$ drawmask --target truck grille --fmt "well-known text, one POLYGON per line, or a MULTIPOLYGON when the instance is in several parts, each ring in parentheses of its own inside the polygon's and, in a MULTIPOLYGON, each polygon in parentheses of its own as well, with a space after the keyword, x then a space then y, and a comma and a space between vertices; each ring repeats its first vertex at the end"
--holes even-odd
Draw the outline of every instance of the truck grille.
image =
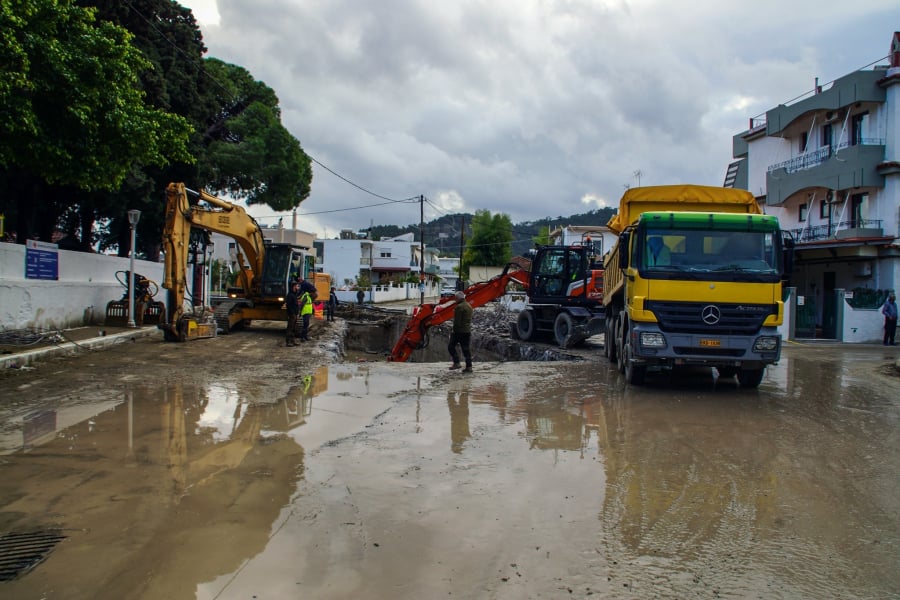
POLYGON ((749 335, 757 333, 768 316, 777 313, 777 305, 740 304, 686 302, 669 302, 649 301, 645 303, 645 308, 653 312, 662 331, 672 333, 710 334, 721 335, 749 335))

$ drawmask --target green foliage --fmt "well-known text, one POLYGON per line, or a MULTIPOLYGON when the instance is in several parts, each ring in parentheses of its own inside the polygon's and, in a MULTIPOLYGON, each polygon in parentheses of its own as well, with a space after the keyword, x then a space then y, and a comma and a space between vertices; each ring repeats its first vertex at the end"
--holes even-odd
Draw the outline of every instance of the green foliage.
POLYGON ((125 30, 109 22, 95 20, 93 10, 77 7, 69 0, 8 0, 0 4, 0 56, 3 60, 0 89, 0 166, 25 172, 48 183, 73 186, 84 190, 115 189, 123 182, 135 164, 165 166, 172 160, 192 161, 187 146, 191 126, 184 118, 147 106, 139 84, 139 74, 150 65, 132 42, 132 36, 125 30))
POLYGON ((214 123, 207 131, 208 144, 200 172, 206 188, 214 192, 224 192, 253 204, 263 203, 276 210, 285 211, 295 208, 309 195, 312 176, 311 162, 296 139, 281 124, 278 100, 273 90, 261 82, 255 81, 246 69, 214 59, 206 59, 206 69, 211 77, 223 85, 214 92, 218 106, 214 123))
POLYGON ((470 265, 479 265, 502 266, 509 262, 511 257, 512 225, 509 215, 500 213, 492 215, 490 211, 483 209, 477 211, 472 220, 472 234, 466 245, 463 258, 463 269, 470 265))
POLYGON ((550 228, 541 228, 538 234, 532 238, 535 246, 543 246, 550 245, 551 241, 550 236, 550 228))

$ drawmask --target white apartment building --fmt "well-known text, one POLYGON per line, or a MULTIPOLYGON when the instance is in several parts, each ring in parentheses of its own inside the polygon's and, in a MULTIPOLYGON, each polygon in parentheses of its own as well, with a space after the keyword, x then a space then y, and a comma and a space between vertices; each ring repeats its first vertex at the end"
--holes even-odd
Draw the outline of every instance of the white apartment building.
POLYGON ((589 243, 594 247, 595 255, 600 257, 613 247, 617 240, 617 235, 611 232, 607 226, 571 226, 571 225, 552 230, 549 235, 552 244, 565 246, 578 245, 589 243))
POLYGON ((796 242, 794 268, 789 285, 797 288, 797 317, 798 337, 840 338, 841 300, 851 294, 877 296, 900 285, 900 99, 900 33, 893 34, 890 63, 847 74, 792 101, 771 108, 763 115, 750 119, 749 128, 733 137, 733 162, 726 173, 725 187, 748 189, 757 197, 765 213, 779 216, 782 228, 790 232, 796 242))
MULTIPOLYGON (((341 231, 340 239, 315 240, 315 246, 318 250, 316 269, 329 274, 339 289, 354 287, 361 277, 367 278, 374 285, 384 285, 391 281, 401 281, 413 276, 419 279, 421 246, 414 238, 414 234, 410 233, 395 237, 378 240, 361 239, 350 230, 341 231)), ((426 280, 432 281, 438 273, 438 258, 436 249, 424 247, 426 280)))

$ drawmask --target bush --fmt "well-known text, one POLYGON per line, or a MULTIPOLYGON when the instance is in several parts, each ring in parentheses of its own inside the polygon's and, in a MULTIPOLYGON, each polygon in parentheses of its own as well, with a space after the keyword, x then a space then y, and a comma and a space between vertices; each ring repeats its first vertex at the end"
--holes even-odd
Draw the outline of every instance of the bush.
POLYGON ((865 309, 871 309, 880 308, 886 300, 890 290, 878 290, 867 288, 856 288, 852 290, 854 296, 846 300, 849 305, 854 308, 865 309))

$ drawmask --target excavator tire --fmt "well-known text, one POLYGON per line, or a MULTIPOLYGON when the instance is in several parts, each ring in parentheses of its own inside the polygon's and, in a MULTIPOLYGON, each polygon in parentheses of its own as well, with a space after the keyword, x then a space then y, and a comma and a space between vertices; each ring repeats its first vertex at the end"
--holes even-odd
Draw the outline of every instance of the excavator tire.
POLYGON ((560 312, 556 317, 554 323, 554 337, 558 345, 563 348, 567 348, 574 345, 577 341, 574 336, 575 332, 575 326, 573 317, 569 314, 565 312, 560 312))
POLYGON ((536 333, 536 326, 534 314, 529 310, 521 310, 517 319, 516 326, 518 338, 523 341, 530 341, 536 333))

